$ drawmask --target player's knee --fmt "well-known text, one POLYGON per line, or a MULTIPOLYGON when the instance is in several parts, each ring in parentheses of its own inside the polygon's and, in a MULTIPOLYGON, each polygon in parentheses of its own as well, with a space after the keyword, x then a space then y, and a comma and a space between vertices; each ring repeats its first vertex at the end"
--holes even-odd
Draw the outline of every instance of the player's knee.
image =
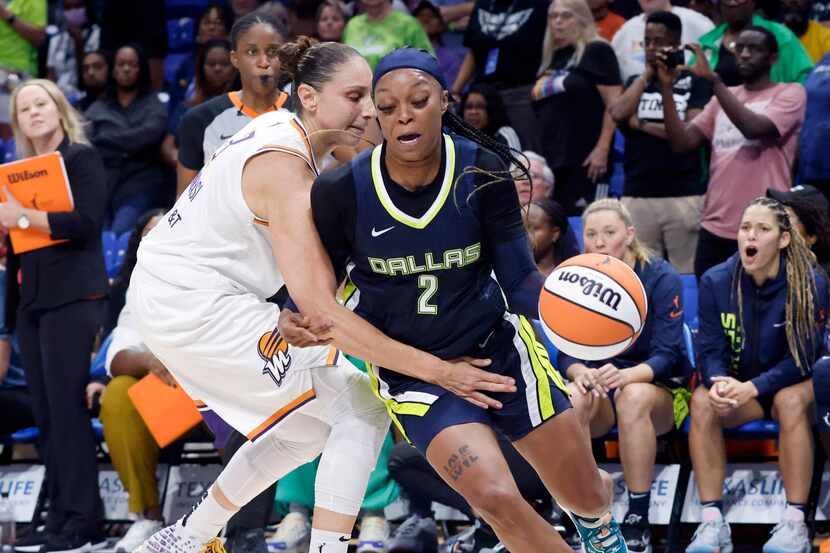
POLYGON ((633 423, 640 423, 648 419, 652 406, 651 384, 643 383, 635 383, 627 385, 615 393, 616 412, 619 423, 622 425, 633 423))
POLYGON ((773 399, 773 404, 781 429, 784 430, 788 427, 797 424, 806 420, 809 403, 809 398, 798 386, 793 386, 783 389, 776 393, 773 399))
POLYGON ((128 390, 139 381, 135 378, 130 376, 123 375, 114 377, 107 385, 102 395, 100 418, 106 424, 108 420, 111 424, 116 420, 135 412, 135 408, 128 395, 128 390))
POLYGON ((481 482, 477 483, 474 490, 466 497, 473 508, 492 524, 509 524, 512 518, 522 512, 519 507, 524 500, 515 484, 506 479, 502 482, 497 481, 481 482))
POLYGON ((705 387, 699 386, 692 395, 690 406, 691 421, 693 426, 709 426, 717 424, 718 416, 713 407, 709 398, 708 391, 705 387))

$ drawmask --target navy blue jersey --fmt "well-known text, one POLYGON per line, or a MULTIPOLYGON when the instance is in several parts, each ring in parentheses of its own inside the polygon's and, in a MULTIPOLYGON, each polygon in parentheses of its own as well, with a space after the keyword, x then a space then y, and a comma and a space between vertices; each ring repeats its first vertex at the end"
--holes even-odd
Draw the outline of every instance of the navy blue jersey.
MULTIPOLYGON (((501 288, 492 276, 490 247, 500 240, 514 239, 524 234, 517 197, 512 179, 496 182, 492 175, 505 171, 505 166, 494 154, 461 137, 445 135, 442 165, 433 184, 411 193, 390 179, 383 161, 383 145, 362 153, 348 165, 318 178, 312 190, 312 207, 316 226, 337 271, 348 262, 349 279, 356 289, 347 304, 360 316, 392 338, 445 359, 451 359, 465 354, 484 341, 502 319, 506 308, 501 288), (474 166, 478 171, 463 171, 474 166)), ((384 370, 384 380, 393 388, 396 381, 410 378, 384 370)))

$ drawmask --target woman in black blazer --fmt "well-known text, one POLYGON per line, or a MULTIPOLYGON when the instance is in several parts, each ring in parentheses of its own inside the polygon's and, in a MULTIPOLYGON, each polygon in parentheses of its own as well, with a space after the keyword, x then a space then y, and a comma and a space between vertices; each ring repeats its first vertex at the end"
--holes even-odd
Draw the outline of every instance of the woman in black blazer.
POLYGON ((62 154, 74 202, 74 210, 64 212, 48 212, 25 208, 6 190, 7 201, 0 204, 0 225, 3 229, 30 228, 46 232, 52 239, 68 241, 50 247, 8 256, 8 300, 7 315, 17 332, 34 414, 40 431, 41 452, 47 471, 49 507, 45 536, 35 536, 26 541, 46 542, 45 553, 72 552, 87 553, 94 544, 101 542, 99 525, 102 513, 97 477, 96 446, 84 400, 94 340, 105 316, 108 285, 101 244, 101 227, 107 200, 106 173, 99 155, 87 142, 78 115, 54 83, 47 80, 31 80, 16 89, 11 97, 10 110, 19 158, 58 151, 62 154))

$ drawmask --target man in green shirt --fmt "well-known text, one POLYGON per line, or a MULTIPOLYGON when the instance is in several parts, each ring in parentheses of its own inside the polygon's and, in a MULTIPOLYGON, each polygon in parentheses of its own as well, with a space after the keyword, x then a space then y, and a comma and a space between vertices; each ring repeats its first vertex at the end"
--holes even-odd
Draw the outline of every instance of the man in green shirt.
POLYGON ((779 83, 796 82, 803 83, 813 68, 812 61, 798 38, 784 25, 770 21, 754 14, 755 8, 755 0, 722 0, 719 5, 724 23, 700 37, 700 44, 709 62, 727 86, 737 86, 743 83, 737 71, 736 57, 733 52, 735 40, 742 30, 753 25, 768 29, 775 37, 779 47, 778 60, 773 66, 771 72, 771 80, 779 83))
POLYGON ((391 0, 361 0, 360 4, 363 14, 352 18, 345 27, 342 40, 346 44, 356 49, 368 62, 373 70, 382 57, 398 48, 406 46, 423 49, 434 54, 434 50, 428 37, 418 20, 411 16, 393 9, 391 0))

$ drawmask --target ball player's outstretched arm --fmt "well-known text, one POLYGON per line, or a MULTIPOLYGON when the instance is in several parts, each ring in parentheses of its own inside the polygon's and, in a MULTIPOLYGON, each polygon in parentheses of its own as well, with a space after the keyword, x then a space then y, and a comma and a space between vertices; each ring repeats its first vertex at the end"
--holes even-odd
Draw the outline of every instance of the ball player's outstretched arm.
POLYGON ((494 374, 481 369, 489 364, 489 360, 462 360, 447 362, 427 353, 389 338, 373 326, 336 302, 335 293, 337 285, 331 263, 318 235, 311 213, 310 192, 314 177, 304 159, 281 152, 267 152, 250 160, 243 172, 243 185, 246 201, 261 210, 257 215, 269 221, 275 258, 292 298, 304 315, 328 319, 332 325, 331 337, 335 346, 359 358, 409 376, 439 385, 482 408, 501 408, 501 404, 488 396, 485 392, 511 392, 516 390, 513 379, 494 374))

